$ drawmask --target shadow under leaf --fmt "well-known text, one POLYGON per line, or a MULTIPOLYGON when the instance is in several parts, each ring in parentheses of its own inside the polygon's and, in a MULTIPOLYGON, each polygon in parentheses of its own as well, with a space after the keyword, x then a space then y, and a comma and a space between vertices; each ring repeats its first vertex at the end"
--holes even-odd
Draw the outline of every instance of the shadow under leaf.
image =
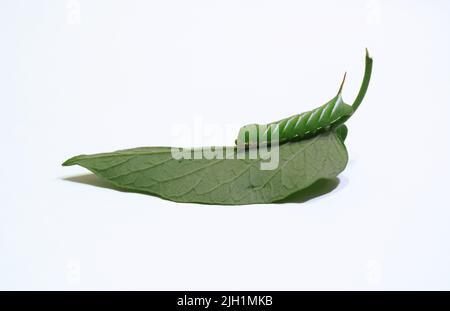
POLYGON ((150 194, 144 191, 135 190, 131 190, 119 187, 104 179, 99 177, 92 173, 87 173, 89 174, 85 174, 74 176, 62 178, 63 180, 78 183, 85 184, 97 187, 115 190, 117 191, 131 193, 139 193, 148 195, 150 194))
MULTIPOLYGON (((330 179, 320 179, 310 186, 295 193, 291 195, 284 199, 272 203, 303 203, 310 200, 328 193, 334 190, 338 186, 340 182, 339 178, 335 177, 330 179)), ((62 178, 64 180, 72 182, 90 185, 97 187, 103 188, 110 189, 122 192, 137 193, 155 196, 160 197, 149 193, 148 192, 136 190, 130 190, 119 187, 106 180, 99 177, 92 173, 90 174, 86 174, 62 178)))
POLYGON ((317 181, 308 187, 297 192, 291 195, 286 198, 274 203, 303 203, 310 200, 315 198, 326 194, 334 190, 338 186, 340 182, 340 178, 334 177, 336 178, 321 179, 317 181))

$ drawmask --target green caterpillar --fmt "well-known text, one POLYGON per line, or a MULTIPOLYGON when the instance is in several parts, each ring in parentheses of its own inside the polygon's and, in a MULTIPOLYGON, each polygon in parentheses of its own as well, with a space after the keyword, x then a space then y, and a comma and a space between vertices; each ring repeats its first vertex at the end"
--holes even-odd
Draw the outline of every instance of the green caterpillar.
POLYGON ((274 122, 265 125, 251 124, 242 127, 239 132, 236 142, 237 145, 255 146, 262 143, 278 142, 280 144, 285 142, 303 139, 331 129, 336 129, 341 137, 345 139, 347 130, 343 123, 350 118, 360 105, 367 91, 371 75, 373 61, 366 48, 365 69, 363 80, 358 94, 354 102, 351 106, 347 104, 343 101, 341 93, 345 80, 345 74, 338 92, 335 97, 325 104, 313 110, 299 114, 274 122))

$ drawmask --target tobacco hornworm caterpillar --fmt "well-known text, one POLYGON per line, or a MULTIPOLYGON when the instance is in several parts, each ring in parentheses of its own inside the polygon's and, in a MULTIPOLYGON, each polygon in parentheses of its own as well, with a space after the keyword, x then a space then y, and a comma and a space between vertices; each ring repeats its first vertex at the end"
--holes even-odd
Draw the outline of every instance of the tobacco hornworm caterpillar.
POLYGON ((345 103, 342 98, 342 90, 345 80, 345 74, 338 92, 335 97, 325 104, 313 110, 299 114, 274 122, 265 125, 251 124, 245 126, 240 129, 236 142, 239 145, 246 145, 255 146, 259 143, 266 143, 275 142, 282 143, 295 140, 300 140, 331 129, 339 129, 340 135, 344 140, 347 132, 343 123, 350 118, 360 105, 364 97, 367 90, 371 75, 373 61, 366 48, 365 69, 363 80, 358 94, 354 102, 351 106, 345 103))

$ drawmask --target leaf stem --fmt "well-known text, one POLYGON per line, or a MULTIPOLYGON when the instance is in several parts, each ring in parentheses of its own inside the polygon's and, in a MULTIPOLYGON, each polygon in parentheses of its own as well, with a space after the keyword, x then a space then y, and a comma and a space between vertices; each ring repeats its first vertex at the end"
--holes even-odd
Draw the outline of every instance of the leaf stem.
POLYGON ((367 91, 371 76, 373 60, 369 55, 367 48, 366 48, 365 69, 363 80, 358 94, 352 106, 353 110, 353 112, 355 112, 361 103, 367 91))

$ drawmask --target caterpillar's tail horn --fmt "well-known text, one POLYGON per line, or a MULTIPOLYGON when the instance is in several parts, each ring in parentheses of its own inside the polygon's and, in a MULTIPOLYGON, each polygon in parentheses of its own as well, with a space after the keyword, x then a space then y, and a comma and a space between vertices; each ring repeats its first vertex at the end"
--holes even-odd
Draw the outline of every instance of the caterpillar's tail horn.
POLYGON ((337 94, 341 94, 346 78, 347 72, 345 72, 343 78, 339 89, 337 94))

